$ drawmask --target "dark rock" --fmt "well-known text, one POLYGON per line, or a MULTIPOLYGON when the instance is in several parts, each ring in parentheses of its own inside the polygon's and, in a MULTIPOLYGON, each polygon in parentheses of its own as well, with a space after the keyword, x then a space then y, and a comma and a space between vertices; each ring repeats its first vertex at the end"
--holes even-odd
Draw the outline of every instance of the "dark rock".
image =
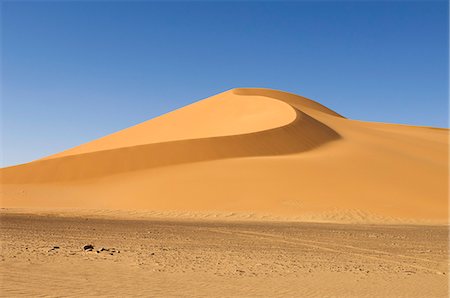
POLYGON ((86 245, 82 248, 86 251, 92 251, 94 248, 94 246, 90 244, 86 245))
POLYGON ((101 253, 103 252, 110 253, 112 255, 115 253, 120 253, 120 251, 114 248, 106 248, 102 247, 101 249, 97 250, 97 253, 101 253))

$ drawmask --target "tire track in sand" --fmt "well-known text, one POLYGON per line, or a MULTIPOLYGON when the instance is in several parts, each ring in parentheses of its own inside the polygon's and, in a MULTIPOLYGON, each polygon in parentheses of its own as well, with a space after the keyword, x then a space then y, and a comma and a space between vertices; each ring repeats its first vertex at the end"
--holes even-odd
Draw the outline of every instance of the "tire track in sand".
POLYGON ((349 251, 348 249, 358 250, 370 253, 379 253, 391 257, 406 258, 439 264, 441 263, 426 259, 412 257, 399 254, 394 254, 384 251, 357 247, 349 245, 343 245, 332 243, 310 240, 304 240, 296 239, 288 240, 282 236, 265 233, 241 230, 242 231, 229 231, 221 229, 203 229, 208 231, 226 234, 240 235, 245 237, 249 236, 259 240, 268 240, 297 245, 301 245, 335 253, 340 253, 362 257, 363 258, 375 260, 413 268, 417 270, 424 270, 431 273, 441 275, 446 273, 428 267, 385 258, 384 257, 368 255, 363 253, 349 251), (329 247, 330 245, 337 248, 329 247))

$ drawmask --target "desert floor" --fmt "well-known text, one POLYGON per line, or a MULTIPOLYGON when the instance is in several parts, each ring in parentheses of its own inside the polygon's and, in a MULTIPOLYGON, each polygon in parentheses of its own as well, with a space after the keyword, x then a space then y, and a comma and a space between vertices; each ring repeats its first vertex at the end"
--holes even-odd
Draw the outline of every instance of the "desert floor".
POLYGON ((448 226, 405 226, 297 223, 232 222, 180 220, 122 220, 13 214, 1 214, 1 254, 0 259, 1 297, 30 296, 34 297, 47 296, 106 296, 223 297, 408 297, 446 297, 448 292, 448 226), (89 252, 83 248, 91 243, 95 248, 89 252))

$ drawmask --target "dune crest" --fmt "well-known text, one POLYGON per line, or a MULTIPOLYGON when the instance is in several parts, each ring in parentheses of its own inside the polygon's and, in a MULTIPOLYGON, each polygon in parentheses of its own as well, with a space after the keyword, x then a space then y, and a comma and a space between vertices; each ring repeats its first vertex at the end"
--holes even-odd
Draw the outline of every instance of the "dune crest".
POLYGON ((324 218, 314 214, 332 214, 335 221, 382 221, 386 218, 407 222, 431 221, 442 223, 447 222, 448 130, 356 121, 347 119, 328 108, 310 99, 281 91, 256 88, 236 88, 91 142, 30 163, 1 169, 2 195, 1 205, 5 208, 65 208, 133 210, 152 210, 165 215, 183 211, 187 214, 209 214, 235 212, 242 214, 255 214, 255 218, 273 217, 278 218, 324 218))

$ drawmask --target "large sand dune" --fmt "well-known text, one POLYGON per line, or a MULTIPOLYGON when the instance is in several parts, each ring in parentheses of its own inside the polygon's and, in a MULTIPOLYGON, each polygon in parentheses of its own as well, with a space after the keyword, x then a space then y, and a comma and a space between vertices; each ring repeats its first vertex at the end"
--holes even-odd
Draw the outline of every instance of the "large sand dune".
POLYGON ((105 137, 30 163, 1 169, 1 205, 5 208, 42 208, 56 210, 72 210, 76 209, 133 211, 141 214, 183 216, 284 219, 329 221, 396 222, 447 222, 448 168, 448 129, 365 122, 346 119, 337 113, 309 99, 284 92, 266 89, 233 89, 164 115, 105 137))

